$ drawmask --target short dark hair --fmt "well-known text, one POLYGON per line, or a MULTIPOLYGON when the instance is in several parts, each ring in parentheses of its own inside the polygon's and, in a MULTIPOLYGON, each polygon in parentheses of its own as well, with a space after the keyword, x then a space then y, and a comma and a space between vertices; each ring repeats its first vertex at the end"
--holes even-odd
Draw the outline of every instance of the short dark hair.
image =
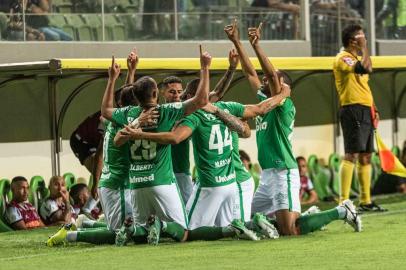
POLYGON ((184 100, 188 94, 189 95, 194 96, 196 94, 200 81, 200 79, 199 78, 195 78, 188 82, 183 93, 182 94, 181 99, 184 100))
POLYGON ((174 83, 178 83, 182 84, 182 82, 181 78, 180 78, 176 76, 169 76, 165 78, 164 78, 159 88, 161 89, 166 88, 167 88, 169 84, 174 83))
POLYGON ((128 85, 124 86, 121 92, 120 99, 120 104, 123 108, 124 107, 132 105, 137 105, 138 103, 138 101, 135 96, 133 92, 133 87, 132 89, 131 85, 128 85))
POLYGON ((17 176, 13 178, 11 182, 11 184, 12 186, 19 182, 22 182, 23 181, 28 183, 28 181, 25 177, 21 176, 17 176))
POLYGON ((300 160, 306 161, 306 160, 303 156, 300 156, 296 157, 296 161, 298 164, 300 160))
POLYGON ((148 76, 144 76, 139 79, 134 83, 130 86, 133 93, 140 104, 145 104, 148 99, 152 98, 154 88, 156 87, 156 83, 154 79, 148 76))
POLYGON ((293 81, 292 80, 291 78, 286 71, 281 70, 277 70, 278 79, 280 79, 282 77, 284 79, 284 83, 290 86, 291 86, 293 81))
POLYGON ((70 189, 69 193, 73 200, 73 203, 76 204, 77 204, 79 200, 79 196, 81 192, 85 189, 88 189, 87 185, 83 183, 78 183, 73 185, 72 185, 70 189))
POLYGON ((244 160, 248 160, 246 161, 251 162, 249 155, 243 150, 239 150, 240 159, 244 160))
POLYGON ((344 28, 342 32, 342 44, 345 48, 349 46, 351 38, 352 39, 354 39, 355 34, 359 31, 362 30, 362 26, 361 26, 357 24, 351 24, 344 28))

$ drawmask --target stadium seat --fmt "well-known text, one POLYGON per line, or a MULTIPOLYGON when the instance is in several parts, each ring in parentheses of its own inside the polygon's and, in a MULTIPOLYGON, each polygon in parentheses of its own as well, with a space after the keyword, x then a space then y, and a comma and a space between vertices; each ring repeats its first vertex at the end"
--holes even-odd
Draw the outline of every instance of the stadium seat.
POLYGON ((105 33, 109 34, 105 36, 107 41, 108 40, 117 41, 122 41, 126 40, 126 31, 123 23, 119 21, 119 19, 117 15, 113 14, 106 14, 104 15, 105 27, 105 33))
POLYGON ((71 187, 71 186, 75 184, 76 182, 75 176, 71 173, 68 172, 63 175, 63 177, 65 180, 66 186, 69 191, 71 187))
POLYGON ((101 41, 103 40, 101 16, 100 14, 82 14, 82 17, 85 22, 87 25, 92 27, 93 36, 93 40, 97 41, 101 41))
POLYGON ((8 20, 7 15, 4 13, 0 12, 0 39, 5 39, 7 26, 8 20))
POLYGON ((6 203, 11 199, 10 182, 8 179, 1 179, 0 182, 0 232, 3 232, 12 231, 12 230, 7 224, 4 218, 4 214, 6 209, 6 203))
POLYGON ((63 14, 68 13, 72 13, 73 9, 73 6, 71 2, 67 0, 52 0, 52 11, 55 12, 63 14))
POLYGON ((89 25, 85 24, 85 22, 80 15, 76 14, 66 14, 65 17, 68 24, 73 26, 76 30, 77 32, 77 36, 79 41, 90 41, 95 40, 92 30, 92 29, 89 25))
POLYGON ((30 181, 30 183, 29 202, 39 211, 40 207, 42 203, 49 195, 49 190, 46 186, 46 184, 43 177, 41 176, 33 176, 30 181))
POLYGON ((49 25, 63 30, 66 33, 70 35, 73 39, 74 40, 78 40, 76 30, 72 25, 68 24, 63 14, 50 14, 47 16, 49 20, 49 25))
POLYGON ((335 153, 334 153, 330 155, 329 160, 329 166, 332 176, 330 184, 330 187, 335 196, 339 196, 340 192, 340 185, 339 170, 341 162, 341 159, 339 155, 335 153))
POLYGON ((400 156, 400 148, 397 146, 393 146, 391 150, 394 155, 399 158, 400 156))
POLYGON ((116 0, 115 2, 117 9, 117 11, 123 13, 128 13, 133 14, 138 12, 138 7, 139 9, 138 3, 139 5, 138 1, 124 0, 116 0))
POLYGON ((319 164, 318 159, 316 155, 311 155, 308 159, 308 165, 309 175, 311 179, 313 182, 314 188, 320 200, 326 201, 330 201, 334 199, 333 195, 331 191, 330 186, 331 173, 329 169, 324 167, 319 164))
POLYGON ((91 190, 93 185, 93 176, 91 175, 90 174, 88 182, 88 186, 89 190, 91 190))

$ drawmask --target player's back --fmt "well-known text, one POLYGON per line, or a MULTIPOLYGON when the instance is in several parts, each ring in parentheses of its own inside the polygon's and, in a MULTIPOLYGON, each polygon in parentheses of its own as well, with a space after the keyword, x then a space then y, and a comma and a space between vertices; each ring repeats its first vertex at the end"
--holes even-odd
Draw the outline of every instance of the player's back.
MULTIPOLYGON (((236 176, 232 156, 232 136, 231 132, 223 122, 213 114, 201 110, 198 111, 184 119, 180 125, 189 126, 193 131, 192 139, 193 143, 195 160, 197 169, 198 181, 202 187, 212 187, 230 184, 236 180, 236 176)), ((235 103, 229 102, 217 102, 216 106, 237 116, 241 116, 244 109, 240 107, 236 108, 235 103)))

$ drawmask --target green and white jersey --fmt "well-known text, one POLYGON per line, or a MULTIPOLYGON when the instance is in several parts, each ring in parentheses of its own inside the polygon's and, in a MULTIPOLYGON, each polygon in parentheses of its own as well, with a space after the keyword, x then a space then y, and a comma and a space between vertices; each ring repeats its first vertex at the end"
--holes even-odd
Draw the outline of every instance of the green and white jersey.
MULTIPOLYGON (((264 115, 256 117, 256 137, 258 152, 258 159, 262 169, 268 169, 272 168, 279 169, 286 169, 297 168, 297 164, 293 154, 291 140, 293 133, 294 122, 296 110, 292 101, 291 98, 286 98, 282 104, 264 115)), ((266 100, 268 97, 259 90, 257 96, 260 101, 266 100)))
MULTIPOLYGON (((130 166, 129 175, 130 189, 134 189, 162 185, 169 185, 175 181, 175 177, 173 172, 171 152, 171 145, 163 145, 147 140, 136 140, 134 141, 130 141, 130 166)), ((170 132, 174 124, 184 116, 184 110, 182 102, 177 103, 170 103, 157 106, 160 115, 157 127, 150 132, 170 132)), ((125 109, 116 109, 113 114, 113 120, 121 124, 131 123, 134 119, 138 118, 142 111, 142 108, 138 107, 133 107, 129 109, 128 114, 125 113, 125 109)))
POLYGON ((175 145, 172 145, 172 157, 173 167, 174 173, 183 173, 189 175, 190 175, 190 160, 189 156, 190 146, 190 138, 187 139, 175 145))
POLYGON ((233 156, 233 161, 235 169, 237 182, 240 183, 245 181, 251 178, 251 176, 247 169, 245 167, 240 158, 239 151, 239 138, 238 133, 232 131, 233 156))
MULTIPOLYGON (((199 110, 193 114, 186 117, 180 124, 180 126, 187 126, 193 130, 192 140, 196 166, 197 170, 197 178, 201 187, 214 187, 227 185, 236 181, 236 174, 233 162, 233 151, 232 134, 224 123, 214 115, 201 110, 199 110)), ((213 104, 223 110, 224 110, 237 117, 242 117, 244 110, 244 105, 234 102, 218 102, 213 104)))
POLYGON ((109 121, 105 132, 103 144, 103 167, 101 177, 99 181, 98 187, 105 187, 111 189, 117 190, 123 187, 128 189, 129 163, 130 165, 129 154, 129 145, 130 144, 126 143, 119 147, 114 145, 114 138, 116 133, 123 127, 109 121))

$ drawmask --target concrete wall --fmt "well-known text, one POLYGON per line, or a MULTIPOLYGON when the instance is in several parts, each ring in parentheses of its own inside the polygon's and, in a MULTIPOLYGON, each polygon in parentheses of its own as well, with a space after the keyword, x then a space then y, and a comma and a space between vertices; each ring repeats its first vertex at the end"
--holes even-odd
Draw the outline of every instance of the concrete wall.
POLYGON ((390 55, 405 55, 406 53, 406 40, 378 40, 376 45, 377 55, 387 56, 390 55))
MULTIPOLYGON (((211 53, 213 57, 225 57, 232 46, 231 42, 225 40, 221 41, 180 41, 122 42, 24 42, 0 42, 0 63, 28 62, 31 61, 48 60, 54 58, 109 58, 113 54, 118 57, 126 57, 133 46, 137 46, 139 52, 141 57, 149 58, 170 57, 186 58, 191 57, 198 57, 198 44, 201 43, 206 51, 211 53)), ((310 43, 303 41, 262 41, 263 47, 267 55, 284 57, 291 56, 310 56, 311 52, 310 43)), ((247 41, 243 43, 251 56, 255 56, 247 41)))

